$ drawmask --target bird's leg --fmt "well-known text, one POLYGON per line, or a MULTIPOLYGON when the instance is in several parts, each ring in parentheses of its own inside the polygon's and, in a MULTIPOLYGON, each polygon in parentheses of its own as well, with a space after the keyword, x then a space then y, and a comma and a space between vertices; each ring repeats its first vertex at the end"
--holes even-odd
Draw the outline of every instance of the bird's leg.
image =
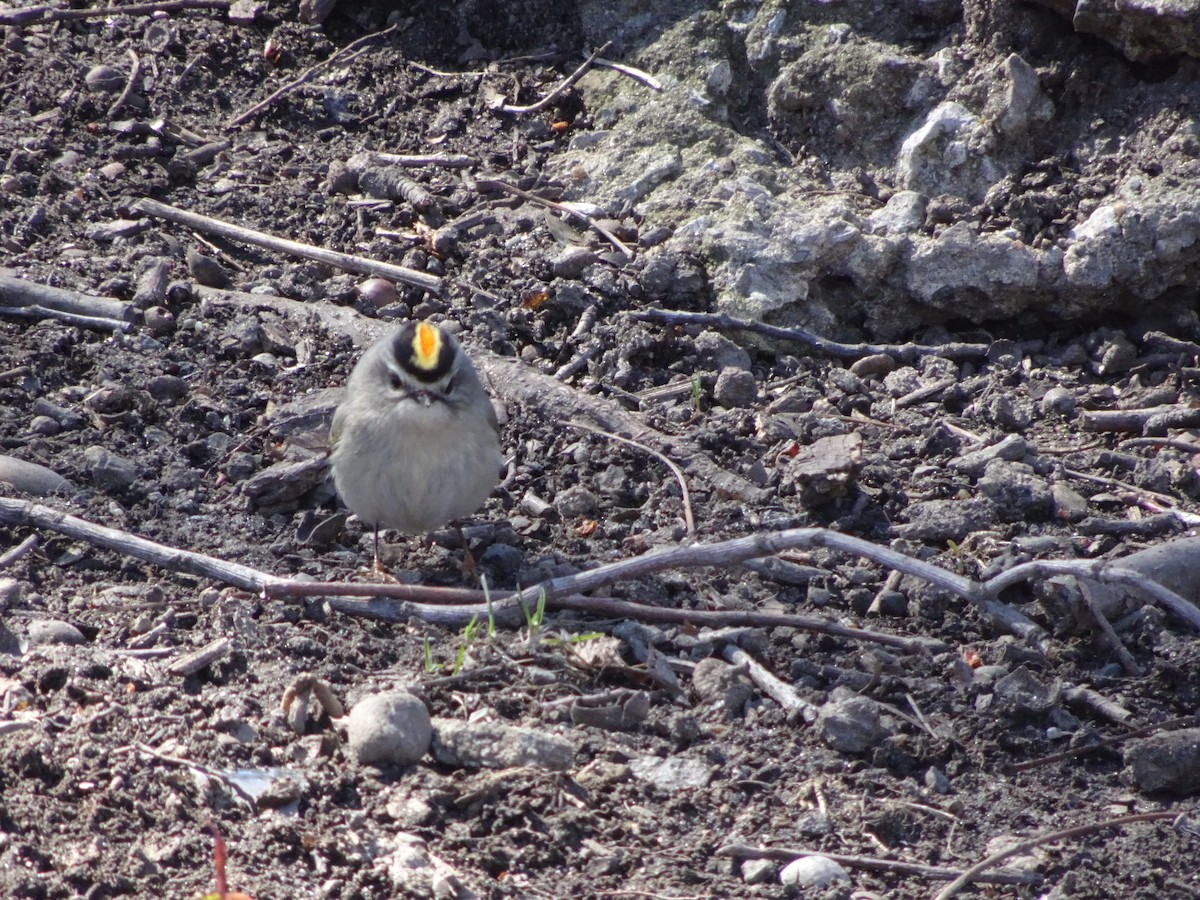
POLYGON ((379 548, 379 528, 376 524, 373 531, 374 551, 374 561, 372 570, 374 577, 382 581, 396 581, 391 572, 381 563, 379 548))
POLYGON ((456 523, 453 526, 456 532, 463 551, 463 558, 462 562, 464 573, 473 578, 478 572, 477 565, 464 534, 463 530, 460 524, 456 523))

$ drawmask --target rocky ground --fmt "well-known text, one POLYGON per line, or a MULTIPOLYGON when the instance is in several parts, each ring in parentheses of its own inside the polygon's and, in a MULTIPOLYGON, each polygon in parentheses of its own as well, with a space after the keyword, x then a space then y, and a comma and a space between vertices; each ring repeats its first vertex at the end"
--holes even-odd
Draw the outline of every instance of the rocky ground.
MULTIPOLYGON (((731 48, 746 35, 779 39, 843 28, 826 5, 342 4, 318 25, 293 2, 159 14, 0 12, 0 892, 12 898, 198 897, 214 889, 213 829, 229 842, 228 885, 255 897, 932 897, 962 870, 1022 840, 1092 826, 1029 844, 962 889, 962 896, 1132 898, 1200 896, 1193 794, 1200 782, 1200 649, 1186 608, 1107 582, 1079 581, 1055 571, 991 592, 977 585, 1031 560, 1128 563, 1187 600, 1200 596, 1187 529, 1197 525, 1195 289, 1184 222, 1155 258, 1117 258, 1093 305, 1032 309, 1038 281, 1022 281, 1019 320, 985 303, 1004 276, 994 244, 981 248, 986 278, 902 307, 913 327, 866 308, 853 279, 880 267, 802 273, 777 232, 763 233, 764 258, 755 264, 753 216, 773 214, 803 176, 862 215, 838 211, 838 234, 911 232, 914 247, 967 222, 1094 273, 1105 264, 1103 220, 1085 239, 1100 242, 1054 256, 1099 181, 1073 177, 1046 134, 1008 183, 1004 208, 948 195, 914 206, 887 182, 887 153, 867 153, 818 116, 811 97, 779 104, 815 56, 766 85, 761 58, 702 64, 663 47, 731 48), (429 316, 458 330, 500 407, 508 466, 501 485, 465 532, 496 600, 520 588, 634 558, 649 562, 598 593, 627 603, 621 610, 553 596, 544 615, 483 615, 249 589, 257 577, 368 583, 372 534, 339 508, 324 473, 323 441, 338 391, 366 342, 396 320, 429 316), (683 141, 665 169, 637 156, 640 171, 599 184, 587 154, 603 133, 671 104, 737 136, 704 133, 705 154, 725 153, 709 170, 683 141), (406 687, 433 717, 432 745, 413 765, 364 763, 339 713, 365 698, 406 687), (139 200, 402 268, 394 289, 370 274, 220 235, 139 200), (788 277, 804 277, 815 312, 794 309, 775 322, 826 326, 813 335, 705 317, 788 277), (608 27, 627 38, 604 55, 639 68, 592 73, 538 110, 608 27), (92 319, 29 308, 28 283, 111 298, 85 305, 92 319), (223 578, 120 541, 131 535, 242 567, 223 578), (719 558, 726 541, 784 532, 789 547, 769 559, 719 558), (722 179, 777 167, 779 196, 745 179, 722 196, 722 179), (257 112, 242 115, 306 71, 376 31, 257 112), (804 850, 832 854, 830 872, 796 874, 804 850), (710 555, 656 565, 653 555, 696 542, 710 555), (828 528, 862 543, 840 550, 798 528, 828 528), (612 186, 677 183, 671 199, 612 186), (721 208, 750 216, 742 230, 713 225, 721 208), (369 153, 437 156, 403 168, 369 153), (87 530, 55 517, 55 510, 115 532, 87 530)), ((1130 97, 1156 98, 1146 118, 1162 120, 1164 83, 1194 79, 1194 60, 1130 62, 1052 12, 995 4, 989 14, 953 3, 909 4, 866 28, 910 55, 1000 61, 1012 50, 987 23, 1012 25, 1053 109, 1084 103, 1078 77, 1038 56, 1068 47, 1114 96, 1128 82, 1118 124, 1138 139, 1106 143, 1105 167, 1148 177, 1154 146, 1130 97)), ((453 533, 387 542, 384 556, 403 584, 477 588, 453 533)), ((667 142, 696 125, 658 115, 667 142)), ((1087 279, 1071 281, 1059 297, 1081 298, 1087 279)))

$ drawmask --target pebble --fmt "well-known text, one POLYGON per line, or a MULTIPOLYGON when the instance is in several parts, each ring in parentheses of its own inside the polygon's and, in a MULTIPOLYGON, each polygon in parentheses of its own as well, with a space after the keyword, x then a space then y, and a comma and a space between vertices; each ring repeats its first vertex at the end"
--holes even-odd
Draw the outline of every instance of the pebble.
POLYGON ((541 730, 495 723, 475 723, 439 718, 434 720, 432 750, 435 759, 442 764, 462 768, 493 768, 498 769, 527 766, 556 771, 569 769, 574 760, 574 748, 566 739, 541 730))
POLYGON ((1124 752, 1124 762, 1129 768, 1133 784, 1143 792, 1187 796, 1200 793, 1200 728, 1190 728, 1153 735, 1142 740, 1131 742, 1124 752))
POLYGON ((894 357, 888 354, 873 354, 861 358, 853 363, 849 369, 853 374, 860 378, 883 377, 895 370, 896 364, 894 357))
POLYGON ((122 490, 129 487, 139 479, 136 466, 133 462, 110 452, 105 448, 93 444, 84 451, 84 459, 88 463, 92 480, 99 487, 105 490, 122 490))
POLYGON ((1076 398, 1070 390, 1061 386, 1055 386, 1046 391, 1040 402, 1040 408, 1044 414, 1055 414, 1068 417, 1076 409, 1076 398))
POLYGON ((849 884, 851 880, 848 871, 837 862, 822 856, 808 856, 795 860, 784 867, 779 876, 781 884, 796 885, 815 890, 824 890, 837 883, 849 884))
POLYGON ((432 736, 432 727, 429 712, 421 700, 407 691, 394 691, 369 696, 355 704, 347 719, 348 743, 351 754, 358 762, 365 764, 390 764, 405 766, 415 763, 423 757, 430 747, 432 736))
POLYGON ((704 366, 718 372, 730 368, 749 371, 751 364, 751 358, 749 353, 731 340, 714 331, 707 330, 700 333, 695 340, 696 349, 704 366))
POLYGON ((17 491, 31 496, 42 497, 58 492, 71 486, 68 480, 47 467, 8 456, 0 455, 0 483, 7 484, 17 491))
POLYGON ((519 571, 524 559, 524 554, 520 549, 511 545, 502 543, 494 543, 487 547, 480 559, 480 563, 487 568, 498 574, 510 575, 519 571))
POLYGON ((42 436, 52 436, 60 433, 61 427, 56 420, 48 416, 36 416, 30 421, 29 433, 42 436))
POLYGON ((1033 469, 1025 464, 998 459, 987 464, 984 476, 977 481, 977 488, 997 505, 1000 514, 1006 521, 1033 521, 1046 518, 1053 508, 1053 499, 1049 482, 1033 474, 1033 469))
POLYGON ((28 638, 31 645, 81 645, 87 642, 85 637, 79 629, 69 623, 60 620, 50 619, 30 621, 28 632, 28 638))
POLYGON ((719 373, 713 393, 715 401, 726 408, 742 408, 750 406, 757 397, 757 383, 752 373, 744 370, 731 367, 727 367, 719 373))
POLYGON ((938 499, 913 503, 905 510, 910 522, 892 527, 896 535, 909 539, 943 544, 948 540, 960 542, 971 532, 986 530, 994 527, 998 520, 998 512, 994 503, 982 496, 965 500, 938 499))
POLYGON ((715 773, 714 767, 705 760, 683 755, 676 755, 667 758, 653 757, 641 757, 633 759, 630 763, 630 769, 637 778, 651 784, 656 788, 664 792, 671 793, 687 790, 697 790, 705 788, 711 781, 715 773))
POLYGON ((222 265, 212 258, 200 253, 193 248, 189 248, 186 253, 186 259, 189 271, 192 276, 199 284, 220 289, 228 289, 232 284, 232 280, 222 265))
POLYGON ((101 64, 91 68, 85 75, 85 83, 90 90, 99 92, 116 94, 123 90, 127 80, 126 74, 112 66, 101 64))
POLYGON ((170 334, 175 328, 175 316, 164 307, 155 305, 148 308, 144 311, 144 322, 152 334, 159 335, 170 334))
POLYGON ((1057 704, 1057 692, 1051 690, 1049 686, 1030 672, 1024 665, 996 681, 993 690, 996 697, 1003 705, 1005 709, 1024 714, 1037 714, 1044 713, 1057 704))
POLYGON ((383 278, 375 277, 363 281, 358 287, 358 291, 365 301, 377 310, 397 302, 399 296, 395 286, 391 281, 383 278))
POLYGON ((820 708, 816 724, 818 734, 831 749, 846 753, 860 753, 877 744, 890 733, 881 720, 879 706, 874 700, 835 688, 834 697, 820 708))
POLYGON ((558 492, 554 500, 554 508, 563 519, 575 519, 595 514, 599 507, 599 503, 595 494, 583 487, 577 485, 558 492))
POLYGON ((570 280, 577 279, 582 275, 585 269, 598 261, 595 253, 584 247, 568 247, 561 251, 551 262, 551 270, 554 276, 570 280))
POLYGON ((1056 517, 1069 522, 1076 522, 1087 516, 1089 511, 1088 502, 1083 496, 1066 484, 1060 482, 1051 485, 1051 494, 1056 517))
POLYGON ((763 884, 770 883, 774 880, 777 870, 776 863, 768 859, 755 859, 745 861, 742 866, 742 877, 744 882, 748 884, 763 884))

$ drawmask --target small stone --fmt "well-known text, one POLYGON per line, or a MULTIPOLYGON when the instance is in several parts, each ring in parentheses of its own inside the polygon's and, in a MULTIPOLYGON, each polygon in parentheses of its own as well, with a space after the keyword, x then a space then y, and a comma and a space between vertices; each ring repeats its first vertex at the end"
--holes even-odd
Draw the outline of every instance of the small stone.
POLYGON ((777 865, 774 861, 767 859, 746 860, 742 866, 742 877, 744 882, 748 884, 764 884, 771 883, 776 875, 777 865))
POLYGON ((850 367, 850 371, 859 378, 878 377, 884 377, 896 369, 896 363, 895 358, 888 354, 880 353, 863 357, 853 363, 850 367))
POLYGON ((598 499, 592 492, 577 485, 558 492, 554 500, 554 509, 565 519, 575 519, 594 514, 599 507, 598 499))
POLYGON ((405 766, 413 764, 422 758, 429 749, 432 737, 432 727, 428 710, 420 699, 405 690, 372 695, 356 703, 347 719, 348 743, 351 754, 359 762, 365 764, 390 764, 405 766))
POLYGON ((845 695, 835 690, 835 697, 820 708, 816 725, 822 740, 832 749, 846 753, 860 753, 880 742, 890 732, 882 723, 878 704, 868 698, 853 694, 845 695))
POLYGON ((524 554, 520 549, 511 545, 502 543, 495 543, 488 546, 480 558, 481 565, 498 574, 513 574, 519 571, 524 559, 524 554))
POLYGON ((47 496, 69 487, 71 482, 47 467, 8 456, 0 455, 0 484, 6 484, 16 491, 33 496, 47 496))
POLYGON ((151 333, 159 336, 171 333, 175 328, 175 318, 171 312, 162 306, 151 306, 144 311, 144 321, 151 333))
POLYGON ((748 700, 753 696, 754 690, 748 678, 733 666, 715 657, 709 657, 699 661, 692 673, 692 685, 705 707, 717 710, 724 718, 731 719, 741 716, 748 700))
POLYGON ((137 466, 131 461, 110 452, 105 448, 93 445, 84 451, 84 457, 90 467, 90 474, 94 483, 99 487, 106 490, 122 490, 129 487, 138 480, 137 466))
POLYGON ((630 763, 630 768, 635 777, 651 784, 660 791, 671 793, 688 790, 699 790, 705 788, 711 781, 715 774, 714 766, 702 759, 681 755, 677 755, 666 758, 652 757, 641 757, 633 759, 630 763))
POLYGON ((1133 784, 1143 792, 1188 796, 1200 793, 1200 728, 1190 728, 1154 735, 1130 744, 1124 752, 1124 763, 1129 766, 1133 784))
POLYGON ((730 368, 749 371, 752 361, 749 353, 731 340, 714 331, 707 330, 700 333, 695 340, 695 345, 704 366, 718 372, 730 368))
POLYGON ((949 779, 941 770, 936 767, 931 767, 925 774, 925 783, 926 787, 935 792, 941 794, 948 794, 951 790, 951 785, 949 779))
POLYGON ((1060 386, 1056 386, 1049 389, 1042 397, 1040 403, 1041 410, 1045 414, 1055 414, 1068 417, 1076 409, 1076 397, 1070 390, 1060 386))
POLYGON ((42 436, 52 436, 57 434, 61 431, 61 426, 56 420, 48 416, 36 416, 30 421, 29 433, 42 436))
POLYGON ((441 764, 464 768, 493 768, 500 769, 521 766, 530 766, 555 771, 563 771, 570 768, 574 760, 574 747, 563 738, 540 730, 492 723, 475 723, 439 718, 434 723, 432 750, 434 756, 441 764))
POLYGON ((64 621, 51 619, 35 620, 30 623, 28 630, 28 637, 31 645, 81 645, 86 643, 86 638, 78 628, 64 621))
POLYGON ((781 884, 796 885, 815 890, 824 890, 837 883, 849 884, 851 880, 848 871, 837 862, 822 856, 808 856, 795 860, 787 865, 780 873, 781 884))
POLYGON ((395 285, 389 280, 377 277, 367 279, 358 286, 358 291, 365 301, 377 310, 397 302, 399 298, 395 285))
POLYGON ((111 66, 102 64, 93 67, 85 74, 85 82, 88 88, 93 91, 114 94, 121 92, 124 88, 127 78, 126 74, 111 66))
POLYGON ((552 273, 557 277, 571 280, 578 279, 588 267, 596 263, 597 255, 585 247, 568 247, 559 253, 551 263, 552 273))
POLYGON ((228 289, 232 284, 232 280, 221 264, 212 258, 200 253, 193 248, 189 248, 186 253, 186 259, 189 271, 196 282, 203 285, 220 289, 228 289))
POLYGON ((1084 497, 1069 486, 1061 482, 1051 485, 1051 494, 1054 506, 1055 515, 1058 519, 1070 522, 1076 522, 1087 516, 1089 511, 1088 502, 1084 497))
POLYGON ((720 371, 713 393, 714 398, 718 403, 727 408, 741 408, 750 406, 757 397, 757 383, 752 373, 744 370, 728 367, 720 371))

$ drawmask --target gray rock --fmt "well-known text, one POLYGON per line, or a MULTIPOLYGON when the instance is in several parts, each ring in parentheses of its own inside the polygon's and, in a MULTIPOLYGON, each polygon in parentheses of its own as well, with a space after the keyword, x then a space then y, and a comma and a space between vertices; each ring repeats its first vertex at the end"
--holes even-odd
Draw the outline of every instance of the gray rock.
POLYGON ((969 533, 994 528, 999 518, 995 505, 987 498, 973 498, 966 500, 939 499, 914 503, 907 508, 909 523, 892 526, 895 534, 908 539, 940 544, 950 540, 961 542, 969 533))
POLYGON ((567 247, 558 253, 551 264, 551 269, 554 276, 566 279, 578 279, 587 267, 597 262, 597 255, 586 247, 567 247))
POLYGON ((748 884, 766 884, 774 881, 778 867, 774 861, 767 859, 751 859, 744 862, 741 867, 743 881, 748 884))
POLYGON ((751 364, 750 354, 742 347, 715 331, 707 330, 700 333, 695 340, 695 345, 703 365, 715 371, 721 371, 727 368, 739 369, 749 371, 751 364))
POLYGON ((111 66, 102 64, 91 67, 85 76, 85 82, 90 91, 114 94, 121 92, 127 81, 127 74, 111 66))
POLYGON ((706 761, 698 758, 678 754, 666 758, 652 757, 641 757, 633 759, 630 763, 630 769, 636 777, 651 784, 659 790, 668 793, 681 791, 702 789, 710 783, 715 774, 714 767, 706 761))
POLYGON ((421 700, 406 690, 370 695, 354 705, 347 718, 348 745, 351 755, 361 764, 392 764, 402 766, 410 765, 421 759, 429 749, 432 737, 432 728, 429 712, 421 700))
POLYGON ((519 570, 524 560, 524 554, 519 548, 503 543, 493 543, 487 547, 480 559, 481 564, 494 571, 504 574, 513 574, 519 570))
POLYGON ((1021 463, 998 459, 987 464, 984 476, 977 483, 979 490, 996 504, 997 511, 1003 520, 1012 521, 1044 519, 1049 516, 1053 508, 1053 499, 1049 482, 1034 474, 1031 467, 1021 463))
POLYGON ((741 408, 751 406, 757 397, 757 383, 752 373, 742 369, 726 368, 719 373, 713 393, 714 398, 718 403, 727 408, 741 408))
POLYGON ((599 507, 599 501, 595 494, 583 487, 577 485, 558 492, 553 503, 554 509, 565 519, 575 519, 595 514, 599 507))
POLYGON ((1162 793, 1177 796, 1189 796, 1200 793, 1200 728, 1190 728, 1158 734, 1130 743, 1124 751, 1124 762, 1129 768, 1132 782, 1139 790, 1149 793, 1162 793))
POLYGON ((816 724, 818 733, 823 741, 832 749, 845 753, 860 753, 877 744, 890 733, 881 721, 879 705, 871 699, 858 695, 835 691, 835 697, 820 708, 816 724))
POLYGON ((838 883, 847 884, 851 882, 849 872, 840 864, 823 856, 808 856, 796 860, 786 865, 780 873, 780 883, 788 885, 795 885, 814 890, 824 890, 838 883))
POLYGON ((556 735, 540 730, 494 723, 472 723, 456 720, 437 718, 434 722, 432 753, 439 763, 461 768, 508 768, 520 766, 530 766, 556 771, 569 769, 574 760, 574 749, 568 741, 556 735))
POLYGON ((8 456, 0 455, 0 486, 7 485, 17 492, 37 497, 47 496, 70 488, 71 484, 68 480, 47 467, 8 456))
POLYGON ((996 681, 993 690, 994 695, 1006 710, 1023 714, 1042 714, 1053 708, 1058 703, 1058 691, 1045 683, 1028 670, 1024 665, 996 681))
POLYGON ((28 638, 31 645, 81 645, 87 643, 86 638, 80 630, 69 623, 53 619, 45 619, 31 621, 28 630, 28 638))
POLYGON ((94 483, 103 490, 118 491, 128 488, 138 480, 137 466, 131 461, 112 453, 105 448, 93 444, 84 451, 84 458, 89 467, 89 473, 94 483))
POLYGON ((928 200, 926 196, 916 191, 904 190, 895 193, 882 208, 870 214, 867 218, 867 226, 873 234, 910 234, 918 231, 924 225, 928 200))
POLYGON ((1037 0, 1043 5, 1065 16, 1078 32, 1096 35, 1114 46, 1129 59, 1135 62, 1149 63, 1184 55, 1200 58, 1200 22, 1195 5, 1187 1, 1155 0, 1139 3, 1122 3, 1109 0, 1088 0, 1064 4, 1053 0, 1037 0))
POLYGON ((61 430, 60 424, 54 419, 48 416, 35 416, 30 422, 29 429, 29 433, 42 436, 52 436, 58 434, 61 430))
POLYGON ((1070 522, 1076 522, 1088 515, 1089 509, 1088 500, 1064 482, 1056 482, 1051 487, 1051 494, 1054 507, 1054 513, 1057 518, 1070 522))
POLYGON ((903 140, 896 164, 896 182, 903 188, 929 195, 951 193, 973 202, 982 200, 988 189, 1002 177, 1003 171, 998 161, 984 151, 991 146, 987 133, 987 126, 979 117, 957 102, 946 101, 931 110, 919 127, 903 140))
POLYGON ((977 476, 985 470, 989 463, 996 459, 1013 461, 1023 459, 1028 449, 1026 442, 1020 435, 1009 435, 996 443, 961 455, 950 461, 949 465, 954 470, 977 476))
POLYGON ((948 778, 941 770, 936 767, 930 767, 926 772, 924 779, 926 787, 939 794, 949 794, 951 791, 951 784, 948 778))
POLYGON ((1042 412, 1048 414, 1055 414, 1063 416, 1070 416, 1076 409, 1076 399, 1073 392, 1063 386, 1054 386, 1048 390, 1043 395, 1039 403, 1042 412))

